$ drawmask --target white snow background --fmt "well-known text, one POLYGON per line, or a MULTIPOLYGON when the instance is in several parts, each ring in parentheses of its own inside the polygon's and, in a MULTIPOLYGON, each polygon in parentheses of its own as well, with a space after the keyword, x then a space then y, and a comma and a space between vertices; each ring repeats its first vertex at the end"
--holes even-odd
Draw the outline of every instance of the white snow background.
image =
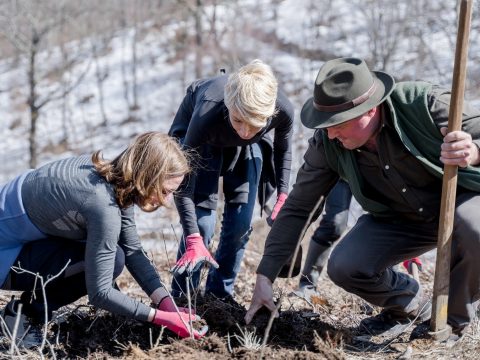
MULTIPOLYGON (((80 85, 69 94, 65 105, 61 100, 49 102, 41 111, 37 135, 39 165, 57 159, 104 149, 106 157, 116 154, 128 144, 137 134, 151 130, 167 132, 189 82, 194 80, 194 51, 189 52, 186 59, 178 59, 173 56, 176 29, 184 24, 173 20, 158 30, 152 21, 141 24, 143 35, 137 47, 138 65, 137 82, 139 109, 129 112, 123 93, 122 66, 130 69, 131 47, 123 45, 132 41, 133 31, 129 28, 118 31, 98 59, 100 67, 108 70, 108 76, 104 82, 104 104, 108 124, 103 127, 94 68, 89 50, 94 37, 72 42, 67 47, 85 58, 64 76, 64 81, 76 78, 87 69, 87 73, 80 85), (59 146, 63 138, 62 116, 67 116, 68 148, 59 146)), ((363 57, 370 60, 373 49, 371 23, 366 17, 361 4, 373 2, 356 0, 316 1, 309 0, 261 1, 237 1, 235 8, 228 1, 216 6, 218 27, 228 30, 240 16, 245 18, 241 24, 249 24, 250 32, 241 27, 235 35, 243 59, 248 61, 259 58, 270 64, 277 75, 281 86, 285 89, 295 106, 297 124, 295 128, 294 159, 291 181, 292 185, 311 131, 300 126, 299 112, 303 103, 311 94, 316 73, 324 60, 314 56, 323 52, 333 57, 350 56, 363 57)), ((422 44, 418 45, 419 38, 404 36, 395 41, 396 48, 385 69, 378 68, 381 64, 371 64, 375 70, 386 70, 398 80, 424 79, 450 87, 454 55, 456 7, 445 1, 409 1, 399 2, 379 0, 377 10, 389 16, 389 11, 397 11, 409 28, 410 33, 422 28, 432 26, 422 36, 422 44), (424 57, 418 54, 419 49, 435 57, 435 62, 425 63, 424 57), (430 10, 424 14, 419 14, 415 6, 422 5, 430 10)), ((28 58, 0 58, 0 129, 2 136, 0 143, 0 183, 4 183, 28 168, 28 132, 29 126, 27 68, 28 58)), ((479 5, 475 1, 473 24, 470 36, 470 48, 468 70, 467 97, 480 107, 478 87, 480 83, 480 47, 478 19, 479 5)), ((138 232, 145 235, 159 230, 171 233, 173 227, 179 236, 181 232, 177 218, 165 219, 165 212, 161 210, 150 215, 136 211, 138 232)), ((52 48, 39 54, 38 69, 45 73, 61 59, 59 48, 52 48)), ((206 53, 203 58, 204 76, 218 74, 218 69, 213 64, 214 54, 206 53)), ((46 77, 39 83, 39 96, 58 86, 57 80, 46 77)), ((395 37, 395 25, 388 25, 382 31, 391 31, 395 37)), ((228 71, 233 71, 233 64, 224 64, 228 71)), ((228 37, 221 46, 228 47, 228 37)), ((205 13, 212 11, 207 6, 205 13)))

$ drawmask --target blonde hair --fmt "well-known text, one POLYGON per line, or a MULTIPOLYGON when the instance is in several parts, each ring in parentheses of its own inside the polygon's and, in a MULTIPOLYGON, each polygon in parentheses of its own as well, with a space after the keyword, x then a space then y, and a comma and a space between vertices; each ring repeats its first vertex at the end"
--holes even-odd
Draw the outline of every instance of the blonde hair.
POLYGON ((224 89, 224 102, 229 111, 237 113, 245 123, 255 127, 264 127, 267 119, 275 114, 276 110, 276 103, 278 87, 278 83, 269 65, 265 64, 260 60, 256 59, 249 63, 230 75, 224 89))
POLYGON ((143 210, 149 212, 167 204, 163 185, 165 180, 186 175, 190 172, 190 168, 188 155, 183 151, 177 141, 165 134, 157 132, 148 132, 138 136, 125 150, 112 161, 104 160, 101 151, 95 152, 92 156, 93 164, 101 176, 105 178, 107 182, 114 185, 117 202, 122 209, 134 204, 138 205, 143 210), (150 204, 149 200, 155 194, 158 198, 159 204, 150 204))

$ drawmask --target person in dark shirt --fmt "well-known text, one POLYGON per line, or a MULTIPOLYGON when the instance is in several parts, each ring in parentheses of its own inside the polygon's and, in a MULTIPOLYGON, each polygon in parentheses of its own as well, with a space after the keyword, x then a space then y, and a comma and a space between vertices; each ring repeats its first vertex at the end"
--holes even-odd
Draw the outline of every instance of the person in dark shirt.
POLYGON ((475 317, 480 293, 480 222, 477 215, 480 204, 480 113, 466 103, 463 110, 462 130, 447 132, 450 92, 427 82, 416 81, 395 83, 393 77, 383 72, 371 72, 363 60, 355 58, 342 58, 326 62, 319 71, 314 88, 314 96, 304 104, 301 114, 302 123, 307 127, 317 129, 312 137, 295 185, 268 235, 263 256, 257 271, 257 280, 251 304, 246 316, 247 324, 263 304, 273 312, 272 283, 293 252, 302 229, 318 201, 329 192, 340 177, 347 180, 356 199, 368 214, 363 215, 349 232, 332 251, 327 267, 329 278, 343 288, 384 309, 379 315, 363 320, 362 325, 372 333, 385 331, 400 321, 411 319, 424 320, 431 312, 419 282, 408 275, 394 270, 393 266, 401 261, 417 256, 436 247, 440 209, 443 168, 443 164, 459 166, 457 196, 453 230, 451 273, 448 312, 448 322, 456 334, 462 334, 475 317))
POLYGON ((179 296, 186 293, 186 281, 190 281, 193 288, 198 289, 201 264, 206 261, 214 266, 209 271, 205 291, 222 298, 232 295, 234 284, 251 230, 251 223, 257 191, 261 207, 265 206, 275 187, 277 191, 277 200, 269 219, 273 220, 287 197, 291 163, 291 145, 294 112, 291 104, 283 92, 278 90, 277 81, 270 67, 259 60, 254 60, 229 76, 225 75, 196 81, 188 87, 186 95, 177 112, 169 132, 171 136, 179 138, 185 148, 195 150, 201 158, 190 177, 186 178, 175 198, 183 229, 183 236, 179 247, 177 264, 173 269, 172 295, 179 296), (206 248, 214 235, 219 184, 221 176, 225 203, 219 242, 214 259, 206 248), (273 144, 269 134, 273 129, 274 135, 273 144))
MULTIPOLYGON (((156 132, 150 132, 141 135, 112 161, 103 160, 100 150, 91 156, 80 156, 51 162, 35 170, 30 170, 0 187, 0 289, 23 291, 20 300, 12 299, 1 314, 7 326, 2 329, 11 336, 18 308, 21 303, 24 316, 17 335, 25 347, 34 346, 35 337, 27 334, 29 323, 44 323, 46 312, 50 318, 52 312, 88 294, 91 304, 120 315, 166 327, 183 337, 189 336, 188 324, 189 318, 188 309, 179 308, 179 313, 172 298, 162 283, 157 271, 143 250, 136 230, 134 216, 134 204, 146 211, 151 212, 168 203, 190 169, 189 161, 179 144, 167 135, 156 132), (121 273, 124 264, 155 305, 155 309, 122 293, 114 287, 113 281, 121 273), (52 276, 60 274, 46 286, 46 300, 42 289, 34 274, 42 276, 45 281, 52 276)), ((204 334, 195 331, 195 338, 204 334)))

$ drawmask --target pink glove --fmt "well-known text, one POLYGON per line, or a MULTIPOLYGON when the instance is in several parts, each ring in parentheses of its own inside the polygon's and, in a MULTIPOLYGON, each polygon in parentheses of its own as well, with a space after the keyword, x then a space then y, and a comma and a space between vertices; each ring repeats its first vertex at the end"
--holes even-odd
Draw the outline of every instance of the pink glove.
MULTIPOLYGON (((200 316, 193 315, 189 316, 188 314, 183 313, 160 311, 162 310, 156 310, 154 318, 152 321, 152 323, 158 326, 163 326, 175 333, 180 337, 184 338, 190 336, 189 325, 190 317, 192 321, 196 321, 200 320, 200 316)), ((204 326, 200 331, 196 330, 193 330, 195 340, 203 337, 208 330, 208 326, 204 326)))
MULTIPOLYGON (((157 309, 162 311, 169 312, 175 312, 177 311, 174 302, 170 296, 166 296, 161 300, 157 306, 157 309)), ((179 312, 187 314, 189 313, 189 309, 187 308, 181 307, 177 307, 179 312)), ((190 313, 194 316, 196 315, 195 310, 192 309, 190 313)))
POLYGON ((279 212, 283 206, 288 196, 286 193, 280 193, 278 197, 277 196, 277 201, 272 211, 271 215, 267 218, 267 222, 269 226, 272 226, 274 221, 276 218, 279 212))
POLYGON ((416 257, 409 260, 405 260, 403 263, 403 265, 408 272, 410 273, 412 272, 411 269, 412 264, 415 263, 417 266, 419 271, 423 270, 422 269, 422 263, 420 259, 421 258, 416 257))
POLYGON ((190 235, 186 237, 186 248, 185 252, 181 258, 177 261, 175 266, 170 271, 179 275, 186 271, 190 273, 198 270, 204 261, 210 263, 213 267, 218 268, 219 266, 217 262, 213 258, 209 252, 204 245, 202 236, 198 235, 190 235))

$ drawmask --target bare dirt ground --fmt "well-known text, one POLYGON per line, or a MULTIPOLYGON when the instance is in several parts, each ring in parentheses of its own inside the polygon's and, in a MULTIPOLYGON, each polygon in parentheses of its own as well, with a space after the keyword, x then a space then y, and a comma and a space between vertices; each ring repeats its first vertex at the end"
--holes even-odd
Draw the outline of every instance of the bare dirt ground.
MULTIPOLYGON (((58 315, 66 321, 58 325, 50 323, 47 339, 51 345, 46 347, 44 352, 46 358, 91 359, 231 359, 258 359, 262 351, 260 347, 269 318, 269 312, 259 313, 249 326, 245 325, 243 318, 250 301, 255 281, 255 269, 261 257, 263 242, 268 230, 263 219, 255 223, 250 243, 246 252, 240 275, 236 283, 234 301, 224 302, 218 299, 198 294, 193 298, 196 312, 204 318, 210 329, 202 340, 179 339, 167 330, 162 330, 147 324, 114 316, 103 311, 97 311, 86 304, 86 297, 73 305, 60 310, 58 315)), ((310 303, 297 297, 288 296, 298 281, 298 277, 290 281, 281 278, 275 282, 277 296, 283 294, 280 317, 274 320, 263 355, 266 359, 480 359, 480 326, 477 321, 467 335, 454 344, 437 343, 427 336, 428 324, 413 325, 403 332, 389 338, 369 337, 358 327, 362 319, 378 312, 379 308, 373 308, 359 298, 348 293, 337 287, 324 275, 320 285, 320 296, 314 298, 310 303)), ((118 282, 121 290, 148 303, 148 299, 125 270, 118 282)), ((171 277, 168 270, 175 255, 157 252, 153 256, 165 282, 169 284, 171 277)), ((11 356, 9 352, 10 342, 3 337, 0 341, 0 358, 40 358, 38 351, 20 350, 20 355, 11 356)), ((434 265, 431 261, 425 264, 420 278, 427 292, 431 293, 434 265)), ((0 295, 0 306, 4 305, 9 299, 11 294, 3 291, 0 295)))

